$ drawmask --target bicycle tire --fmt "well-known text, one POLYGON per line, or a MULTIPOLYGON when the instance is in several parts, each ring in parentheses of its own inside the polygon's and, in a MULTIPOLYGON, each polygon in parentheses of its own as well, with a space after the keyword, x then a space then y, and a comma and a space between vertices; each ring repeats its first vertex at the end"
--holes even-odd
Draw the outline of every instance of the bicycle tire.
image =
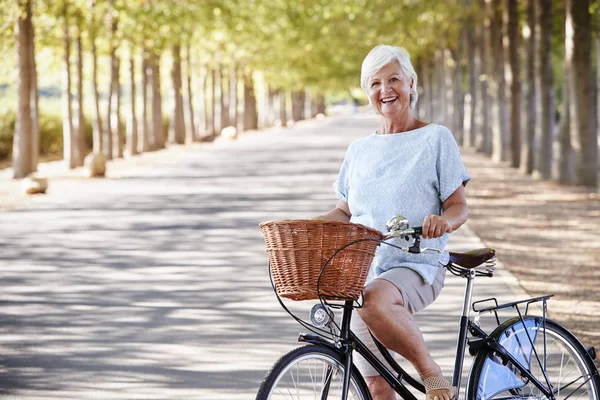
MULTIPOLYGON (((557 323, 549 319, 545 320, 546 350, 544 354, 544 323, 542 317, 526 316, 523 323, 519 317, 508 320, 496 328, 490 336, 494 338, 514 356, 521 363, 526 366, 535 377, 546 386, 546 380, 541 370, 545 370, 556 400, 567 399, 577 399, 600 400, 600 379, 595 365, 585 348, 573 334, 557 323), (524 328, 529 332, 540 360, 538 362, 524 328)), ((471 400, 514 399, 548 399, 536 386, 520 377, 510 365, 504 366, 498 356, 486 351, 480 351, 476 356, 469 376, 466 399, 471 400)))
MULTIPOLYGON (((257 395, 256 400, 294 400, 333 399, 340 400, 343 382, 344 358, 341 353, 329 347, 320 345, 307 345, 295 349, 281 357, 273 366, 261 384, 257 395), (322 397, 324 388, 327 390, 328 396, 322 397)), ((348 395, 348 400, 371 400, 370 393, 362 376, 354 366, 351 373, 350 388, 348 395)))

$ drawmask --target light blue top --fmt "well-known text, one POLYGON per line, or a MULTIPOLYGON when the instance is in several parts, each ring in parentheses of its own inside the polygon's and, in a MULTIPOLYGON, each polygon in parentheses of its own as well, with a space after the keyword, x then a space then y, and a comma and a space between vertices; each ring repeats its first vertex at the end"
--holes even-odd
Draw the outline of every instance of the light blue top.
MULTIPOLYGON (((442 125, 430 124, 415 130, 392 134, 372 134, 351 143, 347 150, 338 178, 334 184, 334 189, 340 199, 348 203, 351 214, 351 222, 371 227, 386 233, 385 223, 395 215, 401 215, 408 219, 410 226, 421 226, 426 216, 433 214, 441 215, 443 202, 461 185, 466 185, 470 177, 463 163, 456 143, 450 131, 442 125)), ((366 282, 368 282, 391 268, 406 267, 417 271, 429 285, 434 282, 440 263, 444 265, 448 263, 448 252, 444 249, 448 239, 448 233, 437 239, 421 239, 421 247, 431 247, 443 250, 442 254, 427 252, 420 254, 411 254, 384 244, 378 247, 366 282)), ((392 239, 391 243, 406 246, 407 242, 401 239, 392 239)))

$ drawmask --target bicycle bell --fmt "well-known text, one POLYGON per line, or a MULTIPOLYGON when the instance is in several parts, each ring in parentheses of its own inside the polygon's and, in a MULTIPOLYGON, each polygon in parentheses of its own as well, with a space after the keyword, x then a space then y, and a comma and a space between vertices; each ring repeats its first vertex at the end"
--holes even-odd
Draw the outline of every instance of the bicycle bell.
POLYGON ((400 215, 396 215, 386 223, 386 227, 388 232, 396 231, 401 230, 405 230, 409 228, 409 221, 404 216, 400 215))
POLYGON ((322 328, 327 326, 333 322, 334 316, 333 311, 327 307, 321 304, 317 304, 312 307, 310 314, 310 320, 313 325, 319 328, 322 328))

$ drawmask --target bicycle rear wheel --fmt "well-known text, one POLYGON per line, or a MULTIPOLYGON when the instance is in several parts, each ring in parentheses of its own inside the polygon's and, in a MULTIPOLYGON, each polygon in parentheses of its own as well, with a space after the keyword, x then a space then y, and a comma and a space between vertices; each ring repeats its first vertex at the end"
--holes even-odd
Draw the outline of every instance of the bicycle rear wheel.
MULTIPOLYGON (((309 400, 341 399, 344 370, 344 361, 341 354, 329 347, 316 345, 309 345, 293 350, 285 355, 276 362, 262 383, 255 400, 309 400)), ((351 376, 348 400, 372 400, 363 378, 354 367, 351 376)))
MULTIPOLYGON (((545 386, 547 386, 546 375, 556 400, 575 399, 600 400, 600 381, 596 367, 583 346, 570 332, 555 322, 539 317, 528 316, 524 318, 525 324, 517 317, 503 323, 491 335, 545 386), (533 347, 527 335, 527 331, 533 342, 533 347)), ((467 388, 467 399, 477 400, 508 399, 518 399, 541 400, 547 398, 540 390, 518 372, 510 363, 505 367, 498 355, 482 351, 475 358, 471 371, 467 388)))

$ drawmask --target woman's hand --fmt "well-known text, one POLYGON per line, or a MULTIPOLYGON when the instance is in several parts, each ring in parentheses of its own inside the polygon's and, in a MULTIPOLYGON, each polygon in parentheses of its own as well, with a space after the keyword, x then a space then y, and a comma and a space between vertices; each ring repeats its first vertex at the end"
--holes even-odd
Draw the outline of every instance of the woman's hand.
POLYGON ((441 216, 437 215, 428 215, 424 220, 422 227, 422 237, 426 239, 433 238, 437 238, 442 236, 446 233, 452 233, 453 229, 450 223, 445 219, 441 216))

